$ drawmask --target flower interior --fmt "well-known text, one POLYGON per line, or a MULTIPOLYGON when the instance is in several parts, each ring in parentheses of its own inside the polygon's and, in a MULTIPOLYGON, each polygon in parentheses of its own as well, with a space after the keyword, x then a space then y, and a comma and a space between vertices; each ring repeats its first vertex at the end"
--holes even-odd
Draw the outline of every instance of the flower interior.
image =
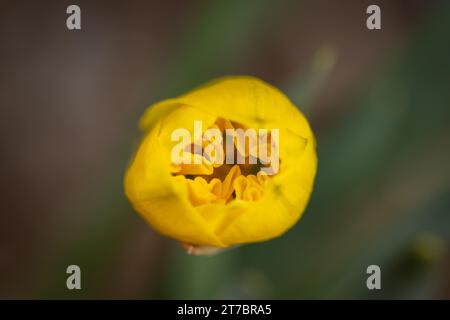
POLYGON ((226 204, 234 200, 257 201, 264 195, 264 186, 272 176, 260 170, 263 168, 269 168, 271 164, 267 163, 267 157, 276 146, 272 142, 271 133, 266 131, 264 139, 259 138, 251 144, 252 136, 245 136, 245 139, 234 139, 231 148, 226 143, 226 129, 237 129, 248 130, 245 126, 236 122, 221 118, 218 118, 210 128, 219 129, 222 134, 223 159, 230 156, 236 160, 239 154, 245 160, 230 164, 225 161, 218 163, 213 162, 214 153, 208 153, 204 151, 211 142, 202 138, 202 146, 191 144, 186 146, 184 151, 190 153, 191 159, 197 159, 197 162, 174 164, 170 165, 171 173, 178 182, 186 184, 188 189, 189 199, 193 206, 198 206, 208 204, 226 204), (259 150, 266 150, 266 161, 261 156, 259 150))

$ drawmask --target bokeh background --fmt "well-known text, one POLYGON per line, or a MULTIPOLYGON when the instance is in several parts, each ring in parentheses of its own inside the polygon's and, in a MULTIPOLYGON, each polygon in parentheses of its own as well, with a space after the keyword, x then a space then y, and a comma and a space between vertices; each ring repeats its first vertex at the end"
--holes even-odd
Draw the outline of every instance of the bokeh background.
POLYGON ((281 0, 147 1, 18 1, 0 2, 0 134, 2 175, 0 210, 0 298, 143 298, 287 298, 291 299, 380 298, 450 298, 450 3, 446 1, 281 0), (157 100, 174 96, 216 77, 237 74, 254 75, 282 89, 309 118, 318 140, 319 170, 312 199, 301 221, 284 236, 269 242, 243 246, 210 258, 187 256, 176 243, 155 233, 132 209, 123 195, 122 179, 130 157, 140 138, 136 123, 147 106, 157 100), (66 30, 66 6, 76 2, 82 9, 82 31, 66 30), (382 30, 368 31, 365 26, 367 5, 378 4, 382 11, 382 30), (76 264, 82 268, 82 291, 66 290, 66 266, 76 264), (366 287, 366 268, 373 263, 382 268, 382 291, 369 291, 366 287))

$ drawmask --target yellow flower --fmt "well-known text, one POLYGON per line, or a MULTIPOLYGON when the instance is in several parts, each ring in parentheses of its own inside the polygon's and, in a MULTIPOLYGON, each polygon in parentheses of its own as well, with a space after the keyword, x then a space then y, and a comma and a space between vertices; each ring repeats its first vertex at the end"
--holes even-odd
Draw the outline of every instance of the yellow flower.
POLYGON ((177 98, 161 101, 149 107, 139 123, 144 136, 125 176, 125 192, 136 211, 152 226, 162 234, 176 239, 185 244, 189 249, 211 247, 224 248, 235 245, 267 240, 281 235, 296 223, 301 216, 310 197, 316 171, 317 162, 314 136, 306 119, 290 101, 279 90, 256 78, 241 76, 218 79, 177 98), (212 127, 225 135, 227 129, 255 129, 263 133, 266 143, 260 142, 255 149, 249 142, 252 137, 248 136, 242 141, 232 140, 232 147, 223 143, 224 157, 234 154, 243 156, 245 163, 225 163, 215 162, 211 152, 204 152, 211 142, 200 136, 200 147, 187 143, 182 151, 190 162, 174 162, 171 153, 180 142, 173 139, 173 132, 183 127, 195 137, 196 123, 203 124, 201 135, 212 127), (278 163, 265 163, 257 151, 266 148, 268 157, 276 153, 278 157, 278 163), (262 170, 271 166, 273 170, 267 174, 262 170), (249 160, 253 155, 256 163, 249 160))

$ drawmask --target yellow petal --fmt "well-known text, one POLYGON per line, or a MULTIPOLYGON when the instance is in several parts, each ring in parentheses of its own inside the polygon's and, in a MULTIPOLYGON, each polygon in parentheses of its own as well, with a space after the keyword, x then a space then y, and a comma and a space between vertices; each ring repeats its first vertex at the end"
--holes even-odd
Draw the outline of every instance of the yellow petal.
POLYGON ((171 175, 169 166, 170 156, 165 146, 161 145, 158 135, 160 131, 161 122, 159 121, 143 139, 134 158, 127 171, 125 178, 125 193, 135 209, 149 223, 157 230, 163 234, 184 242, 221 247, 227 247, 215 234, 211 227, 203 217, 192 205, 189 200, 187 186, 171 175))

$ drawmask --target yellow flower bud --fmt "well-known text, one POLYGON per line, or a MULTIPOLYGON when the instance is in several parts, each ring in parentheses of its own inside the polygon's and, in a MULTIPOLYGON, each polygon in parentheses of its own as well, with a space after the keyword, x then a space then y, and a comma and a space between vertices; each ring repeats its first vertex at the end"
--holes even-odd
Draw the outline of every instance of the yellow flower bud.
POLYGON ((224 248, 240 244, 267 240, 281 235, 296 223, 303 213, 311 193, 316 172, 317 162, 314 136, 307 121, 300 111, 279 90, 256 78, 241 76, 218 79, 177 98, 161 101, 149 107, 139 122, 144 135, 125 176, 125 193, 136 211, 152 226, 161 233, 180 241, 191 251, 194 247, 213 248, 224 248), (180 129, 194 137, 183 144, 174 138, 173 132, 180 129), (242 140, 236 135, 228 141, 229 133, 240 131, 248 133, 242 140), (183 153, 183 161, 172 159, 179 153, 183 153), (240 156, 241 162, 235 162, 240 156))

